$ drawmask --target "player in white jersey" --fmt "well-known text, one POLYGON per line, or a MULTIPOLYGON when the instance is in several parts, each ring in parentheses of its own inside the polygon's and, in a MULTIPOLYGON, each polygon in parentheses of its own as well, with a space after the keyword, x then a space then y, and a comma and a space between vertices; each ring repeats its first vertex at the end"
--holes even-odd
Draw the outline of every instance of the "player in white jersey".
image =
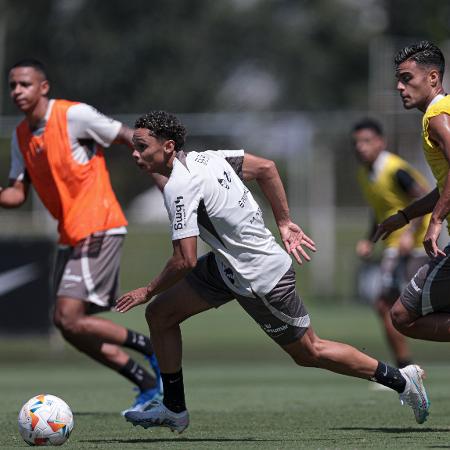
POLYGON ((160 367, 164 390, 164 399, 143 412, 129 412, 125 416, 128 421, 145 427, 166 426, 181 433, 190 423, 185 403, 181 359, 181 336, 179 324, 189 317, 235 299, 272 339, 280 345, 298 365, 324 368, 339 373, 379 382, 399 392, 401 400, 412 406, 418 423, 424 423, 428 414, 428 402, 422 382, 422 370, 417 366, 409 366, 400 370, 378 361, 348 345, 321 339, 313 331, 305 306, 296 292, 295 275, 289 254, 293 255, 298 263, 310 259, 305 249, 315 251, 315 243, 291 220, 284 188, 275 165, 272 161, 239 151, 212 151, 183 153, 183 148, 186 130, 176 117, 160 110, 146 115, 137 120, 133 140, 135 150, 133 155, 138 165, 149 173, 158 173, 169 178, 163 192, 171 223, 173 254, 160 274, 146 286, 123 295, 117 302, 117 311, 124 312, 153 298, 147 307, 146 315, 160 367), (260 208, 242 181, 256 179, 271 205, 286 251, 280 247, 264 224, 260 208), (197 235, 211 246, 212 252, 197 260, 197 235))

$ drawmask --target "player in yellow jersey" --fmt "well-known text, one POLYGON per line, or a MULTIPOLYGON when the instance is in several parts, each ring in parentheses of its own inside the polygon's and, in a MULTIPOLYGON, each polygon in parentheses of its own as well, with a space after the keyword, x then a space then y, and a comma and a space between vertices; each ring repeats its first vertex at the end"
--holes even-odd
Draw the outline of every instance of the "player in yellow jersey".
POLYGON ((410 109, 416 108, 423 112, 423 147, 426 159, 437 182, 437 187, 423 198, 414 202, 396 214, 392 215, 379 225, 374 237, 375 242, 378 238, 386 239, 393 231, 401 228, 412 219, 431 212, 431 219, 423 242, 425 250, 430 258, 427 264, 420 268, 391 310, 391 314, 394 325, 402 333, 413 338, 436 341, 450 341, 450 246, 440 249, 438 243, 443 221, 449 222, 450 202, 450 98, 446 94, 442 85, 445 63, 444 56, 438 47, 426 40, 404 48, 396 54, 395 61, 397 87, 405 108, 410 109))
MULTIPOLYGON (((363 194, 372 211, 372 221, 368 237, 373 235, 376 225, 394 213, 404 208, 412 201, 426 194, 430 190, 424 177, 408 163, 398 156, 386 150, 386 144, 381 124, 367 117, 354 124, 352 131, 353 146, 360 165, 357 175, 363 194)), ((402 287, 427 260, 427 256, 422 246, 422 242, 427 226, 426 220, 419 218, 413 221, 406 227, 391 234, 386 240, 380 264, 381 282, 378 298, 376 298, 374 305, 382 321, 386 337, 394 356, 398 367, 404 367, 411 364, 411 354, 405 337, 394 328, 390 316, 390 309, 400 293, 402 287)), ((369 258, 373 250, 373 242, 368 238, 358 241, 356 251, 361 258, 369 258)))

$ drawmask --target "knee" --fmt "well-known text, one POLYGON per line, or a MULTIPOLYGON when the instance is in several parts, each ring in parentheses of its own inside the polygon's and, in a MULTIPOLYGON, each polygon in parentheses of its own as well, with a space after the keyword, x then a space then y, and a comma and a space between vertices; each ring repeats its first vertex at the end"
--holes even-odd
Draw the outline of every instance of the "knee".
POLYGON ((164 301, 159 301, 158 296, 154 301, 150 302, 147 306, 145 314, 147 322, 149 326, 153 331, 158 330, 165 329, 177 324, 175 314, 171 313, 171 311, 164 307, 164 301))
POLYGON ((309 342, 308 345, 304 345, 300 340, 301 345, 298 351, 291 355, 295 363, 300 366, 305 367, 320 367, 320 362, 322 358, 321 353, 321 349, 322 347, 319 339, 317 339, 313 342, 309 342))
POLYGON ((59 329, 64 336, 69 335, 74 335, 82 333, 82 329, 81 322, 78 317, 75 317, 67 313, 62 310, 56 309, 54 314, 53 321, 54 325, 59 329))
POLYGON ((390 315, 393 325, 399 332, 404 333, 410 323, 408 315, 405 310, 403 306, 398 302, 390 309, 390 315))

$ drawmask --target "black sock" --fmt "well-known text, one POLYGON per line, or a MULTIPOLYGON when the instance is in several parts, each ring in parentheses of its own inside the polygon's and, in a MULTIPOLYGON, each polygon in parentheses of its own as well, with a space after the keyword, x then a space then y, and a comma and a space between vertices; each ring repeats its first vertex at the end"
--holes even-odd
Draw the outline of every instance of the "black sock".
POLYGON ((380 361, 379 360, 377 368, 374 375, 371 380, 395 390, 399 393, 401 393, 404 391, 406 384, 406 380, 402 375, 399 369, 390 366, 380 361))
POLYGON ((123 346, 136 350, 141 353, 149 356, 153 354, 153 349, 150 338, 140 333, 136 332, 132 330, 127 330, 127 336, 125 342, 123 346))
POLYGON ((130 358, 124 366, 118 370, 119 373, 128 379, 133 383, 138 386, 141 391, 148 390, 157 386, 156 379, 141 366, 131 358, 130 358))
POLYGON ((403 368, 409 365, 413 364, 413 361, 409 359, 401 360, 400 359, 396 361, 398 369, 399 368, 403 368))
POLYGON ((182 368, 180 371, 175 373, 161 373, 163 383, 164 397, 163 403, 168 409, 174 412, 179 413, 186 410, 183 379, 182 368))

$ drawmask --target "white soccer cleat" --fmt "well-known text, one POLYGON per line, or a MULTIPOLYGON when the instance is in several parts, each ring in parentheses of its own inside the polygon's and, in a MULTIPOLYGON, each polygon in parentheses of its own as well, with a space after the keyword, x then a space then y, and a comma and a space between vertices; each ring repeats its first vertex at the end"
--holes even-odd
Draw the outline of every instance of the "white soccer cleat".
POLYGON ((139 425, 145 428, 154 427, 167 427, 174 431, 181 433, 189 426, 189 415, 187 410, 180 413, 176 413, 170 410, 160 401, 154 401, 147 410, 142 412, 134 411, 127 412, 125 415, 126 420, 135 426, 139 425))
POLYGON ((409 365, 399 370, 406 380, 406 384, 404 392, 398 395, 402 404, 402 405, 406 404, 412 407, 415 417, 417 423, 421 424, 425 422, 429 413, 430 402, 427 395, 423 382, 424 372, 418 365, 409 365))

